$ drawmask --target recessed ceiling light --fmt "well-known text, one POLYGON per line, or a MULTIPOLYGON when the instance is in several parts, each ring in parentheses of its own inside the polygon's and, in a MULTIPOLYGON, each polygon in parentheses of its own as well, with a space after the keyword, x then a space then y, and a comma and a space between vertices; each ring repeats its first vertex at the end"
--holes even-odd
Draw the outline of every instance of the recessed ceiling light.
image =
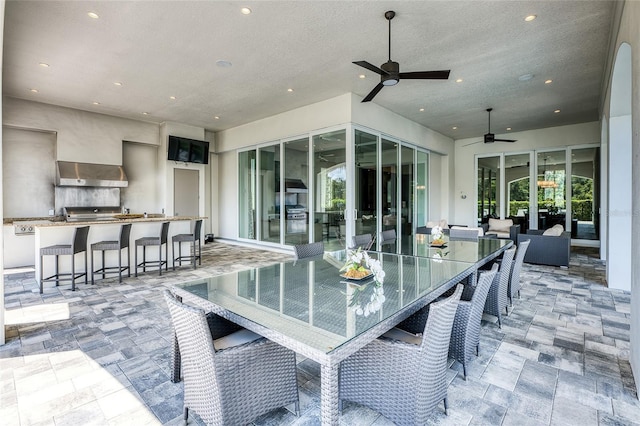
POLYGON ((218 116, 214 116, 215 121, 216 120, 220 119, 220 117, 218 116))
POLYGON ((174 96, 170 96, 169 99, 174 100, 176 100, 176 97, 174 96))
POLYGON ((552 82, 552 80, 551 79, 547 79, 545 82, 545 84, 551 84, 552 82))
POLYGON ((530 22, 536 19, 537 17, 537 15, 530 15, 526 16, 524 20, 527 22, 530 22))
POLYGON ((360 79, 364 79, 367 77, 363 74, 360 74, 359 77, 360 79))
POLYGON ((146 112, 142 112, 143 115, 147 115, 150 113, 146 112))
POLYGON ((424 108, 420 108, 419 110, 420 112, 424 112, 425 109, 424 108))
POLYGON ((120 87, 120 86, 124 85, 120 82, 114 82, 113 84, 120 87))
POLYGON ((91 103, 94 105, 100 105, 100 102, 95 101, 91 103))
POLYGON ((554 109, 554 113, 560 113, 560 109, 556 109, 555 111, 554 109))
POLYGON ((287 90, 288 92, 292 92, 295 91, 291 88, 288 88, 287 90))
POLYGON ((453 126, 452 128, 453 130, 457 130, 459 128, 457 126, 453 126))
POLYGON ((513 129, 511 127, 507 127, 506 129, 507 131, 511 131, 513 129))
POLYGON ((224 60, 217 60, 216 63, 217 66, 223 68, 228 68, 232 66, 232 64, 230 61, 224 60))
POLYGON ((456 83, 460 83, 464 81, 463 80, 462 78, 458 78, 457 80, 456 78, 456 83))
POLYGON ((534 76, 533 74, 524 74, 520 76, 519 75, 518 80, 523 81, 527 81, 531 80, 534 76))
POLYGON ((40 62, 39 65, 40 66, 44 68, 48 68, 50 65, 46 63, 42 62, 40 62))
POLYGON ((252 13, 252 10, 250 8, 246 7, 242 7, 241 9, 241 13, 247 15, 252 13))
POLYGON ((93 12, 88 12, 87 14, 90 18, 97 19, 99 18, 99 15, 97 13, 93 12))
POLYGON ((31 88, 30 91, 34 93, 39 93, 39 90, 35 88, 31 88))

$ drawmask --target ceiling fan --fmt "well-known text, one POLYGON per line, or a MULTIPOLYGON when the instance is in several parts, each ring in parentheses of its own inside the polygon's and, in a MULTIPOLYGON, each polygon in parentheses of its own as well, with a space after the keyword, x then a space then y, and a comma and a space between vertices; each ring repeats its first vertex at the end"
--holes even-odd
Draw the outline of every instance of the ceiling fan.
POLYGON ((491 133, 490 126, 490 116, 492 109, 493 108, 487 108, 486 110, 488 113, 488 133, 484 135, 484 143, 503 142, 507 142, 511 143, 516 142, 516 140, 508 139, 503 139, 495 138, 495 134, 491 133))
POLYGON ((400 79, 440 79, 445 80, 449 78, 450 70, 430 71, 407 72, 403 73, 399 72, 399 63, 391 60, 391 21, 395 16, 395 11, 387 11, 384 15, 389 23, 389 58, 387 62, 383 64, 379 68, 366 61, 354 61, 353 63, 381 75, 381 81, 361 102, 368 102, 372 100, 384 86, 392 86, 398 83, 400 79))

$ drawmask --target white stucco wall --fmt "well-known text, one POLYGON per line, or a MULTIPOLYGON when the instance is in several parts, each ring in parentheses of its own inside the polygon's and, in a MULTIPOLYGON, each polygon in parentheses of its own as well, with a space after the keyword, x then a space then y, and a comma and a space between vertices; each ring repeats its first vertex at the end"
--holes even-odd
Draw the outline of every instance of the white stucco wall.
POLYGON ((507 153, 519 153, 534 150, 541 151, 556 148, 563 148, 574 145, 593 144, 600 144, 600 127, 598 122, 587 123, 510 133, 503 135, 496 135, 497 138, 503 137, 518 140, 514 143, 501 143, 497 142, 492 144, 474 143, 482 140, 482 135, 472 138, 455 140, 455 186, 453 194, 467 194, 466 200, 459 197, 454 197, 453 219, 449 222, 462 225, 475 226, 477 219, 476 203, 477 197, 477 189, 475 185, 475 161, 476 155, 507 153))
MULTIPOLYGON (((632 131, 631 135, 632 149, 631 153, 632 175, 631 206, 631 240, 635 242, 631 247, 631 257, 632 261, 629 266, 631 275, 631 287, 630 337, 631 343, 630 360, 636 383, 640 383, 640 261, 640 245, 636 243, 640 240, 640 167, 636 167, 640 162, 640 55, 640 2, 626 1, 622 12, 618 34, 614 48, 617 50, 622 43, 628 43, 631 48, 631 79, 632 83, 631 102, 631 115, 632 131)), ((611 81, 609 81, 606 88, 603 118, 618 115, 615 110, 611 113, 609 103, 611 96, 611 81)), ((610 140, 610 152, 615 150, 614 141, 610 140)), ((613 237, 614 230, 610 229, 610 233, 613 237)))
POLYGON ((159 145, 159 139, 158 124, 127 119, 101 114, 13 98, 5 97, 3 111, 3 125, 13 126, 27 129, 57 131, 56 151, 56 160, 121 165, 122 161, 122 140, 159 145))

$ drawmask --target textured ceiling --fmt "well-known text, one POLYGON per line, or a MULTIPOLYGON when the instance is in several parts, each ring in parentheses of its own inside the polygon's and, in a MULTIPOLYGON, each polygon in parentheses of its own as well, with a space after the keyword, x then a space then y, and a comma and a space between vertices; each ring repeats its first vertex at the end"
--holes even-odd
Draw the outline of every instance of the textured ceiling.
POLYGON ((452 69, 448 81, 405 80, 392 87, 385 87, 372 102, 455 139, 480 136, 487 131, 486 107, 493 107, 492 132, 504 135, 507 125, 516 131, 598 120, 598 109, 615 2, 606 1, 253 1, 246 2, 192 1, 133 2, 117 1, 7 1, 5 16, 3 90, 5 95, 107 114, 157 122, 174 121, 218 131, 350 92, 364 97, 379 81, 378 76, 351 63, 361 59, 378 66, 388 59, 386 10, 393 10, 391 59, 400 63, 401 72, 452 69), (217 67, 217 60, 231 61, 232 67, 217 67), (242 5, 252 8, 250 16, 239 13, 242 5), (533 79, 522 82, 517 77, 533 73, 533 79), (535 21, 524 22, 525 15, 537 14, 535 21), (99 14, 99 20, 87 17, 89 10, 99 14))

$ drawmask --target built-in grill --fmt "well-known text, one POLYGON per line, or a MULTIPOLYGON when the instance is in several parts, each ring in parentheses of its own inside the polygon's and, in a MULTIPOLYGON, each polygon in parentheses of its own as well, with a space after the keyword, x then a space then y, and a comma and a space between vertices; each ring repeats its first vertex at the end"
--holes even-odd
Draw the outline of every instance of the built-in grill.
POLYGON ((83 222, 107 220, 113 220, 115 216, 121 213, 121 207, 117 206, 109 206, 105 207, 64 207, 63 210, 64 216, 67 222, 83 222))

